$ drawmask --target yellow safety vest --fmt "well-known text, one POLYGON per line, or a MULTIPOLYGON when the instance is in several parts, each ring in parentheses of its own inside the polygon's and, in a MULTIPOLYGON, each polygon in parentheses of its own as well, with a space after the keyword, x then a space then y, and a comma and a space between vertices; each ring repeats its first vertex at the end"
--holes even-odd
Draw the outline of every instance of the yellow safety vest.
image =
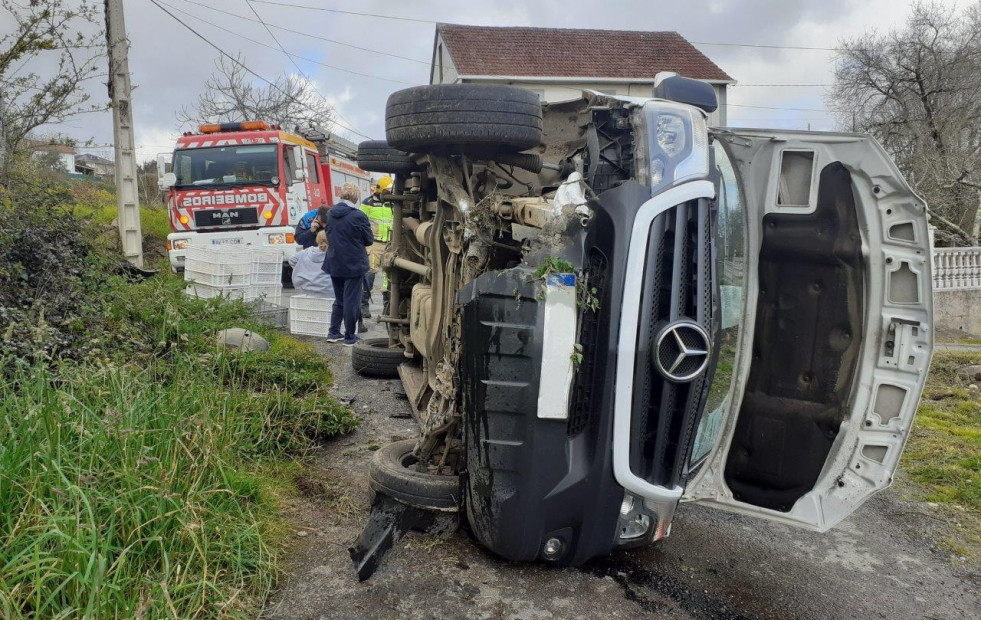
POLYGON ((374 205, 362 204, 359 209, 368 217, 376 242, 368 249, 372 272, 377 272, 382 254, 389 240, 393 223, 392 208, 386 204, 374 205))

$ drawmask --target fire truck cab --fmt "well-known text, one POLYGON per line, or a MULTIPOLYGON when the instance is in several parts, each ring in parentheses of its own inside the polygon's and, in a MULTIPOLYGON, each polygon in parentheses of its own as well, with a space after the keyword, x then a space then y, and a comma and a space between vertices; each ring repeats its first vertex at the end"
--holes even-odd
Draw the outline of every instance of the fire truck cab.
MULTIPOLYGON (((344 139, 319 133, 299 135, 261 121, 201 125, 197 133, 187 132, 177 140, 170 171, 161 176, 160 189, 165 191, 172 233, 166 239, 172 271, 183 271, 186 249, 192 245, 234 245, 281 246, 285 261, 297 251, 293 236, 295 227, 304 214, 323 205, 333 205, 337 189, 348 180, 357 183, 367 196, 371 176, 352 162, 356 147, 344 139)), ((162 155, 158 160, 158 170, 165 169, 162 155)))

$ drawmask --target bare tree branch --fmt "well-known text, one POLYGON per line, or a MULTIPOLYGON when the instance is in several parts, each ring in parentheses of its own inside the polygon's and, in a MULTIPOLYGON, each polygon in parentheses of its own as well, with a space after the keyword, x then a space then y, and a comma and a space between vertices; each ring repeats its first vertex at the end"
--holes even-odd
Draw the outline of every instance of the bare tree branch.
POLYGON ((194 126, 202 122, 215 123, 251 120, 263 120, 289 128, 299 126, 327 130, 333 115, 332 106, 316 92, 311 83, 303 77, 295 74, 284 74, 271 85, 257 85, 244 67, 240 56, 235 61, 222 57, 216 63, 216 70, 205 84, 204 89, 192 109, 184 108, 178 112, 177 118, 182 127, 194 126))
POLYGON ((842 125, 873 134, 893 156, 902 171, 930 205, 936 221, 946 228, 947 236, 959 243, 977 244, 981 198, 981 182, 971 176, 971 172, 981 170, 981 2, 977 2, 956 16, 952 10, 933 3, 916 3, 905 27, 885 34, 872 33, 842 43, 836 62, 834 86, 828 98, 842 125))

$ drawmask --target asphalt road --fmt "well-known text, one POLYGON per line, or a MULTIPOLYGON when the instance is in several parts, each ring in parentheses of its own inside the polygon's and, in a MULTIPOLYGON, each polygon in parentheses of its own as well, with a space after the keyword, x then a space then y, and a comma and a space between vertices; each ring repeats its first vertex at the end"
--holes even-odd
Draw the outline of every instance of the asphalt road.
MULTIPOLYGON (((934 541, 951 518, 935 507, 903 500, 901 492, 891 489, 872 499, 848 520, 827 534, 818 534, 687 504, 679 508, 670 538, 652 547, 594 560, 582 567, 561 569, 500 561, 461 531, 446 540, 409 533, 370 580, 358 583, 347 552, 366 519, 368 506, 367 463, 378 445, 414 435, 407 402, 395 395, 396 382, 362 379, 350 370, 350 349, 320 342, 316 344, 334 364, 337 396, 350 399, 365 421, 353 435, 328 443, 317 457, 316 472, 300 483, 307 495, 288 507, 298 524, 289 571, 261 617, 279 619, 505 619, 674 618, 931 619, 981 618, 981 575, 979 568, 938 549, 934 541)), ((372 332, 382 334, 372 320, 372 332)))

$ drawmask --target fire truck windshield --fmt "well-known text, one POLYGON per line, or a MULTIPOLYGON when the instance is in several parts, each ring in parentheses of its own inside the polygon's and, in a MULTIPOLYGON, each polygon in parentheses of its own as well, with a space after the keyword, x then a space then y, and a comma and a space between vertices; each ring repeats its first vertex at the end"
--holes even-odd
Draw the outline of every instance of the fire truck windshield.
POLYGON ((261 145, 235 145, 177 150, 174 154, 174 171, 176 175, 176 188, 257 185, 279 185, 279 171, 278 144, 263 144, 261 145))

